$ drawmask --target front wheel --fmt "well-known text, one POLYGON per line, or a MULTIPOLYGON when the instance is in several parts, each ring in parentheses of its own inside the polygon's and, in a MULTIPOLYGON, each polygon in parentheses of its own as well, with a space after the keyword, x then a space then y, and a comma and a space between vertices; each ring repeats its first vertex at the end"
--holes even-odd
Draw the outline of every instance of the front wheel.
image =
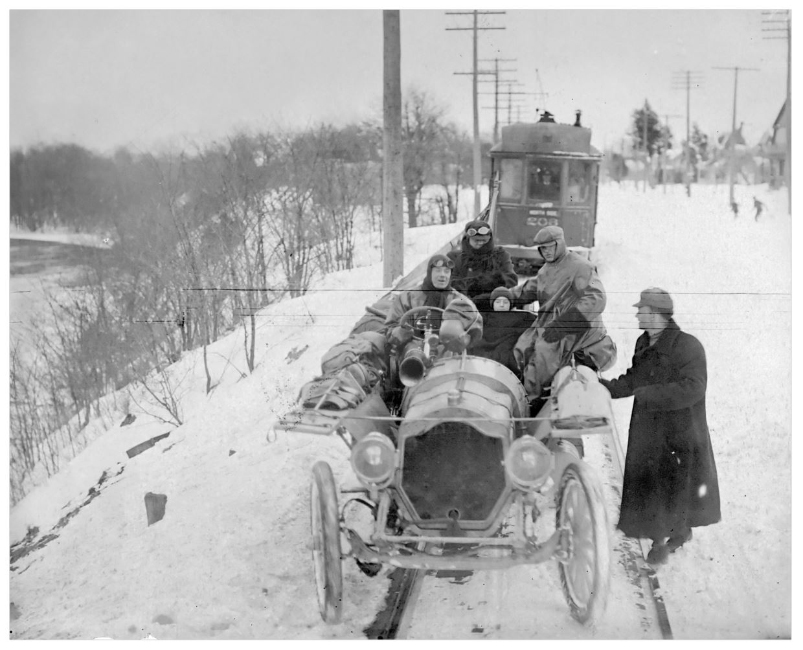
POLYGON ((319 461, 313 466, 310 494, 310 502, 313 564, 319 610, 325 623, 338 623, 341 616, 342 590, 342 571, 340 534, 337 493, 335 482, 330 466, 325 461, 319 461))
POLYGON ((567 557, 560 559, 558 565, 562 588, 574 618, 584 624, 589 624, 604 612, 608 596, 610 577, 610 558, 611 554, 607 515, 599 481, 588 466, 582 463, 572 463, 564 470, 560 484, 556 524, 559 530, 565 530, 568 540, 567 557))

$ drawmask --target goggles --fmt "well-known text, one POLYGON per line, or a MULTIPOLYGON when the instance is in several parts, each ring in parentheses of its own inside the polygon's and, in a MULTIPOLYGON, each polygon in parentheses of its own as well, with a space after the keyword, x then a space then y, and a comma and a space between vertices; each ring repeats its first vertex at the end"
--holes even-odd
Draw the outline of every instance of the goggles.
POLYGON ((471 236, 480 235, 482 236, 490 234, 493 230, 487 226, 482 226, 478 228, 470 228, 466 231, 467 235, 471 237, 471 236))
POLYGON ((454 269, 454 262, 449 259, 444 260, 442 259, 438 259, 431 264, 432 268, 442 268, 444 267, 450 269, 454 269))

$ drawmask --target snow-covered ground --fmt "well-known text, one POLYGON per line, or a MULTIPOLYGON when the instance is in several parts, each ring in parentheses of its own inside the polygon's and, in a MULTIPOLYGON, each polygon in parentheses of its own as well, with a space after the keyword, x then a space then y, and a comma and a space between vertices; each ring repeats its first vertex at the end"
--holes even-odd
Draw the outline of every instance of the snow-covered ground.
MULTIPOLYGON (((290 639, 360 638, 382 604, 387 577, 367 578, 350 562, 344 563, 344 623, 327 627, 318 615, 310 563, 307 498, 309 470, 316 459, 328 460, 340 480, 351 476, 343 442, 306 434, 272 434, 271 423, 293 406, 300 385, 318 373, 321 354, 344 337, 367 305, 383 294, 381 263, 331 275, 307 296, 274 304, 260 312, 257 369, 247 375, 241 331, 234 332, 209 347, 214 389, 207 397, 201 352, 187 353, 170 371, 184 412, 184 424, 177 428, 146 414, 131 401, 132 425, 120 426, 124 412, 60 473, 28 494, 10 513, 10 542, 19 542, 31 527, 39 528, 34 540, 57 534, 47 544, 12 563, 10 578, 11 638, 77 638, 290 639), (165 519, 148 527, 144 499, 147 491, 167 495, 165 519), (169 431, 154 447, 129 460, 125 452, 137 444, 169 431)), ((605 320, 619 348, 619 362, 606 376, 614 376, 627 369, 638 332, 632 306, 645 286, 661 285, 675 297, 677 323, 701 339, 709 360, 708 413, 722 496, 723 522, 695 530, 695 538, 659 570, 675 638, 736 639, 790 638, 791 632, 791 224, 783 192, 769 192, 765 186, 735 188, 743 206, 755 194, 769 206, 758 223, 746 209, 736 220, 728 209, 727 187, 694 187, 691 199, 679 187, 648 192, 610 185, 600 188, 596 259, 609 296, 605 320)), ((456 224, 406 230, 406 271, 425 258, 462 227, 456 224)), ((620 432, 626 432, 632 399, 614 402, 620 432)))

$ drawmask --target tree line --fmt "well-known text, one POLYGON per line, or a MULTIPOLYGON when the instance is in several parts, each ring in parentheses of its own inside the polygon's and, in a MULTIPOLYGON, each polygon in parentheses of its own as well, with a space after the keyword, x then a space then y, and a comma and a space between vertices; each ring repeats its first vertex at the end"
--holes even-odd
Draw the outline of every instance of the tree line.
POLYGON ((644 105, 632 111, 629 131, 619 147, 608 148, 604 153, 602 165, 606 176, 619 183, 628 176, 628 160, 653 166, 651 183, 678 183, 717 182, 726 181, 729 165, 733 166, 734 173, 746 183, 772 181, 772 173, 769 163, 761 158, 765 156, 761 142, 754 146, 748 146, 742 134, 742 124, 733 133, 726 131, 715 137, 709 137, 695 121, 690 125, 688 141, 684 138, 675 149, 675 136, 667 123, 661 121, 659 114, 645 101, 644 105))
MULTIPOLYGON (((216 383, 207 363, 207 346, 229 330, 243 328, 247 373, 256 363, 256 312, 277 299, 305 294, 318 274, 353 268, 359 231, 381 230, 382 130, 379 120, 336 127, 325 123, 303 129, 236 133, 222 141, 177 151, 146 153, 121 148, 106 157, 74 144, 41 145, 11 152, 11 220, 14 227, 34 231, 53 228, 103 235, 112 245, 86 260, 86 274, 79 289, 50 292, 42 319, 31 329, 29 354, 15 346, 11 362, 11 498, 21 498, 26 477, 38 467, 57 472, 59 452, 86 426, 101 396, 127 386, 143 386, 166 421, 182 423, 176 383, 169 383, 163 370, 188 350, 202 347, 208 393, 216 383)), ((471 177, 471 139, 446 119, 444 111, 427 94, 410 89, 403 106, 405 200, 408 226, 457 221, 459 188, 471 177), (440 185, 441 192, 428 203, 423 196, 424 185, 440 185)))

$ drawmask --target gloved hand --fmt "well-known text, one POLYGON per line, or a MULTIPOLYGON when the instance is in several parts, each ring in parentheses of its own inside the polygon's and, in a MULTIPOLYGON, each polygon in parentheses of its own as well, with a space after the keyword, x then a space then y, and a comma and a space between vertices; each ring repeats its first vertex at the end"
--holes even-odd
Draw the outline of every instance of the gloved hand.
POLYGON ((546 342, 553 343, 563 336, 571 334, 580 334, 590 326, 584 315, 573 306, 563 314, 548 324, 544 329, 542 337, 546 342))
POLYGON ((550 343, 554 343, 558 341, 563 334, 555 325, 554 322, 545 327, 542 333, 542 338, 545 342, 550 343))
POLYGON ((413 332, 412 328, 399 326, 395 326, 391 332, 389 339, 392 346, 401 347, 410 341, 413 336, 413 332))

